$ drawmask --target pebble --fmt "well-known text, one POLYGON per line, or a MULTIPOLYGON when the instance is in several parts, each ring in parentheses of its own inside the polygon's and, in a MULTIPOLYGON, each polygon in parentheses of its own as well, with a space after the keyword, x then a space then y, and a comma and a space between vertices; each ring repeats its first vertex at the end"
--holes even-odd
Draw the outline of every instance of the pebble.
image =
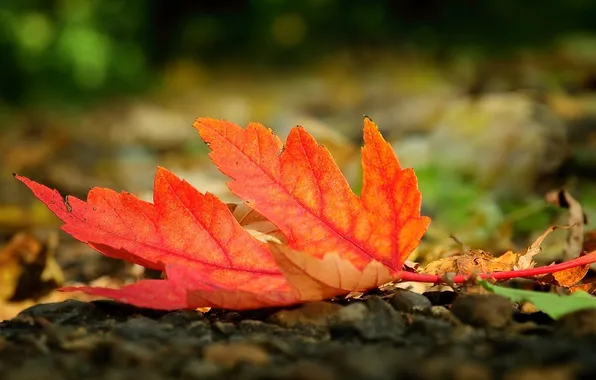
POLYGON ((153 339, 167 341, 171 334, 171 328, 158 323, 157 321, 144 317, 139 317, 130 319, 123 323, 118 324, 113 330, 116 335, 134 341, 145 339, 153 339))
POLYGON ((217 364, 224 367, 233 367, 241 363, 246 363, 256 365, 267 365, 270 361, 270 355, 262 348, 260 346, 248 343, 237 342, 228 344, 222 343, 215 343, 205 347, 203 350, 203 357, 205 361, 217 364))
MULTIPOLYGON (((205 317, 192 311, 160 312, 114 304, 99 305, 74 301, 27 310, 18 320, 0 322, 0 378, 12 380, 38 379, 50 372, 56 379, 77 378, 83 373, 87 379, 132 379, 155 380, 168 378, 217 380, 230 378, 261 379, 330 380, 344 378, 362 378, 378 380, 401 378, 438 379, 481 379, 496 378, 543 380, 593 376, 593 361, 589 353, 594 351, 594 312, 589 310, 572 313, 555 322, 536 323, 545 331, 521 335, 514 330, 520 323, 508 325, 506 335, 500 330, 490 331, 495 322, 487 323, 489 330, 462 323, 453 313, 443 306, 434 306, 422 313, 399 313, 389 301, 373 296, 366 300, 352 300, 345 306, 332 303, 299 306, 290 311, 301 309, 296 327, 290 328, 262 321, 281 310, 243 313, 240 321, 229 322, 230 313, 215 310, 205 317), (316 327, 308 316, 317 323, 326 323, 319 317, 332 315, 324 328, 316 327), (64 325, 49 322, 63 317, 58 312, 64 312, 64 325), (555 370, 568 365, 572 372, 555 370), (72 316, 73 310, 81 311, 77 319, 72 316), (557 358, 564 358, 564 366, 557 362, 557 358), (46 329, 39 321, 50 324, 46 329), (308 311, 319 310, 311 315, 308 311)), ((465 321, 458 309, 468 304, 467 314, 473 314, 488 296, 462 296, 454 306, 455 312, 465 321)), ((507 316, 513 308, 510 303, 504 303, 507 316)), ((489 310, 494 314, 494 302, 487 302, 489 310)), ((293 324, 291 317, 280 323, 293 324)))
POLYGON ((344 308, 342 305, 336 303, 326 302, 310 302, 296 309, 290 310, 282 310, 277 312, 269 317, 268 322, 276 324, 282 327, 291 328, 300 325, 308 325, 323 326, 328 325, 330 319, 334 317, 338 312, 344 308))
POLYGON ((208 321, 203 314, 194 310, 183 310, 179 311, 176 311, 166 314, 158 320, 163 323, 169 324, 175 327, 184 327, 198 321, 208 321))
POLYGON ((438 318, 451 324, 452 325, 461 325, 461 321, 453 315, 453 313, 443 306, 431 306, 429 314, 433 317, 438 318))
POLYGON ((405 330, 405 319, 386 302, 379 297, 373 296, 363 303, 359 302, 354 303, 344 308, 338 312, 336 318, 332 321, 330 326, 333 334, 341 334, 345 332, 354 332, 363 339, 368 340, 398 340, 403 334, 405 330))
POLYGON ((430 300, 432 305, 436 306, 440 306, 451 305, 457 297, 457 293, 453 291, 428 291, 421 294, 430 300))
POLYGON ((564 380, 578 378, 572 366, 566 365, 551 365, 546 368, 542 367, 534 367, 512 370, 505 374, 504 379, 507 380, 564 380))
POLYGON ((417 312, 429 310, 432 304, 428 298, 420 294, 410 291, 402 289, 396 289, 396 291, 389 301, 394 308, 398 311, 405 312, 417 312))
POLYGON ((369 311, 365 303, 361 302, 355 302, 342 309, 340 312, 338 312, 334 321, 335 324, 341 324, 352 325, 358 323, 367 318, 369 311))
POLYGON ((202 361, 197 359, 192 359, 188 362, 187 362, 181 370, 182 375, 184 379, 195 380, 203 380, 203 379, 216 377, 221 371, 220 367, 214 363, 202 361))
POLYGON ((587 336, 594 338, 596 335, 596 309, 583 309, 585 310, 580 310, 567 314, 563 316, 555 322, 554 327, 555 332, 558 336, 562 336, 576 338, 587 336))
POLYGON ((225 335, 230 335, 235 332, 236 327, 233 323, 217 321, 212 324, 214 330, 221 333, 225 335))
POLYGON ((292 367, 285 373, 281 374, 280 378, 289 379, 302 380, 335 380, 336 376, 331 368, 323 363, 320 364, 304 360, 302 360, 292 367))
POLYGON ((453 358, 445 357, 436 357, 436 356, 426 360, 423 367, 420 369, 419 374, 420 378, 427 379, 442 379, 465 380, 473 379, 476 380, 489 380, 493 378, 490 369, 485 365, 479 363, 467 362, 461 362, 455 368, 453 365, 453 358))
POLYGON ((17 317, 23 317, 42 318, 47 320, 52 323, 61 324, 75 323, 87 319, 98 319, 104 315, 98 310, 94 304, 75 300, 67 300, 61 302, 53 303, 39 304, 26 309, 19 313, 17 317))
POLYGON ((479 295, 481 294, 472 294, 458 297, 452 305, 451 312, 462 322, 476 327, 497 328, 503 328, 511 322, 514 310, 513 305, 508 299, 502 296, 495 294, 479 295))

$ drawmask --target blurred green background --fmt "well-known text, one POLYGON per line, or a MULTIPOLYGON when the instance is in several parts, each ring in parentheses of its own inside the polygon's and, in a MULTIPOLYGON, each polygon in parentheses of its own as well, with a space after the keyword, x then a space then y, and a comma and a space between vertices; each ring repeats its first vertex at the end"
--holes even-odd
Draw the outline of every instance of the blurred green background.
MULTIPOLYGON (((296 68, 307 65, 346 50, 363 49, 367 51, 404 49, 427 53, 435 58, 463 54, 474 57, 501 56, 527 49, 549 49, 570 34, 585 33, 588 37, 595 29, 596 4, 589 1, 520 2, 512 0, 495 0, 481 1, 463 0, 419 2, 413 1, 373 1, 310 0, 299 2, 278 0, 214 2, 210 1, 192 1, 166 2, 162 1, 22 0, 5 0, 0 11, 1 85, 3 107, 53 103, 88 104, 101 98, 153 88, 168 64, 174 60, 189 59, 211 66, 236 64, 238 70, 272 67, 278 69, 296 68)), ((593 44, 577 45, 578 54, 595 54, 593 44)))
POLYGON ((552 223, 565 223, 565 213, 545 203, 545 192, 565 185, 593 215, 596 205, 596 3, 584 0, 530 1, 496 0, 392 1, 286 0, 238 1, 4 0, 0 12, 0 155, 3 175, 0 179, 0 226, 4 237, 21 228, 57 223, 8 173, 17 172, 82 198, 90 186, 104 186, 133 192, 149 200, 155 166, 166 166, 203 191, 211 191, 230 201, 223 179, 209 163, 204 146, 190 125, 196 116, 223 117, 243 125, 249 121, 260 121, 284 136, 293 125, 302 124, 331 150, 357 191, 359 186, 358 151, 363 113, 371 116, 380 126, 404 165, 416 168, 424 198, 424 212, 435 220, 423 247, 429 255, 452 247, 450 234, 475 247, 498 251, 523 246, 552 223))

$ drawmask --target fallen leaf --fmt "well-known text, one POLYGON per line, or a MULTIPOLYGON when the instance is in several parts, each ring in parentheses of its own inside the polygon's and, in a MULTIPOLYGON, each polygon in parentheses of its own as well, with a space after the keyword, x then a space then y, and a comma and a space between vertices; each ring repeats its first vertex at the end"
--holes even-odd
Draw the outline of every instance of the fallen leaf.
POLYGON ((578 257, 583 250, 584 242, 584 224, 587 224, 587 217, 580 203, 566 190, 551 191, 546 195, 546 199, 551 203, 559 206, 560 207, 569 209, 569 217, 568 224, 570 228, 569 234, 566 243, 564 255, 564 259, 567 260, 578 257))
POLYGON ((281 271, 298 292, 301 299, 313 299, 369 289, 390 281, 400 272, 407 257, 417 246, 429 223, 429 219, 420 215, 421 197, 413 170, 402 168, 390 145, 383 139, 376 126, 369 118, 365 119, 362 154, 363 184, 360 198, 355 195, 327 150, 321 146, 301 127, 292 128, 285 145, 269 130, 257 123, 250 123, 246 130, 231 122, 199 118, 194 125, 211 150, 210 157, 217 167, 232 180, 227 184, 231 191, 278 227, 287 239, 287 245, 270 245, 281 271))
MULTIPOLYGON (((278 302, 292 303, 296 301, 292 290, 278 269, 265 244, 255 239, 238 224, 227 206, 210 194, 202 194, 164 168, 158 168, 154 188, 154 203, 145 202, 128 193, 117 193, 109 189, 95 188, 90 191, 86 203, 74 197, 62 198, 58 192, 23 177, 16 176, 65 223, 61 229, 107 256, 121 259, 153 269, 166 270, 167 280, 144 280, 116 289, 85 287, 66 287, 65 291, 83 291, 92 295, 108 297, 140 306, 167 309, 192 308, 209 306, 226 307, 230 304, 238 305, 238 295, 244 293, 259 293, 259 299, 270 297, 278 302), (218 292, 217 296, 202 294, 218 292)), ((255 297, 243 301, 242 308, 259 307, 274 301, 257 301, 255 297)))
POLYGON ((452 256, 436 260, 431 262, 421 269, 419 273, 437 275, 447 273, 454 273, 458 275, 470 275, 474 273, 488 273, 498 271, 512 270, 516 264, 519 257, 510 251, 500 257, 496 257, 484 251, 475 249, 471 249, 469 252, 456 254, 452 256))
POLYGON ((586 275, 591 265, 584 265, 553 273, 552 275, 554 280, 555 285, 568 288, 576 284, 582 280, 586 275))
MULTIPOLYGON (((549 202, 557 205, 560 207, 569 209, 569 217, 568 221, 569 227, 569 231, 565 246, 564 257, 567 260, 574 258, 583 256, 587 252, 584 248, 584 226, 587 222, 587 218, 580 203, 571 196, 571 194, 563 190, 549 192, 546 197, 549 202)), ((545 275, 539 278, 540 283, 569 288, 579 283, 585 277, 590 267, 589 263, 585 265, 575 267, 545 275)))
MULTIPOLYGON (((540 283, 547 285, 551 285, 569 288, 579 283, 585 277, 588 272, 590 268, 591 264, 582 265, 573 267, 563 270, 547 274, 538 278, 537 281, 540 283)), ((583 252, 578 257, 583 257, 587 253, 583 252)))
POLYGON ((569 286, 569 291, 572 293, 579 291, 583 291, 592 294, 596 293, 596 279, 592 279, 588 280, 584 280, 581 284, 577 284, 570 287, 569 286))
POLYGON ((286 279, 291 283, 301 300, 319 300, 353 292, 366 291, 377 287, 393 280, 395 276, 391 274, 389 268, 375 260, 371 260, 367 266, 361 269, 357 268, 351 261, 342 257, 340 253, 332 252, 328 253, 321 259, 309 255, 299 251, 294 251, 285 245, 271 244, 270 249, 286 279))
POLYGON ((542 248, 541 247, 542 243, 547 236, 552 232, 557 229, 567 229, 571 227, 565 226, 551 226, 531 244, 526 251, 526 253, 520 256, 518 263, 514 269, 524 269, 533 268, 537 263, 533 260, 534 256, 540 253, 542 248))
POLYGON ((453 273, 457 275, 467 275, 508 271, 533 268, 537 263, 532 258, 541 251, 541 245, 546 237, 553 231, 558 228, 568 228, 564 227, 554 226, 549 228, 530 245, 524 253, 516 253, 509 251, 497 257, 484 251, 476 249, 467 249, 462 253, 458 253, 448 257, 435 260, 429 263, 422 269, 419 272, 423 274, 438 275, 449 273, 453 273))
POLYGON ((211 119, 198 119, 195 126, 212 150, 210 157, 222 172, 233 179, 227 186, 246 203, 237 206, 226 205, 210 194, 203 194, 165 169, 159 167, 155 179, 153 203, 145 202, 126 192, 120 193, 101 188, 90 189, 86 202, 72 197, 62 198, 58 192, 21 176, 16 176, 65 223, 61 229, 107 256, 121 259, 149 268, 165 272, 165 279, 147 279, 116 289, 100 287, 66 287, 63 291, 82 291, 91 295, 108 297, 139 306, 166 309, 209 307, 244 309, 292 304, 307 300, 317 300, 354 291, 371 289, 391 280, 399 274, 407 257, 418 244, 430 220, 419 215, 421 198, 412 169, 403 170, 389 144, 384 141, 375 124, 367 118, 365 122, 362 162, 364 178, 361 198, 354 194, 328 152, 300 126, 290 132, 285 148, 271 131, 254 123, 243 129, 233 123, 211 119))
POLYGON ((285 237, 278 227, 256 211, 242 202, 241 204, 227 204, 228 207, 237 221, 251 236, 264 243, 269 242, 281 243, 286 241, 285 237))
POLYGON ((0 251, 0 301, 20 301, 31 298, 35 299, 62 285, 64 280, 62 272, 54 257, 54 252, 58 238, 56 234, 41 236, 32 232, 24 231, 14 235, 8 243, 0 251))
POLYGON ((590 230, 585 233, 584 240, 583 250, 586 251, 591 251, 596 250, 596 230, 590 230))

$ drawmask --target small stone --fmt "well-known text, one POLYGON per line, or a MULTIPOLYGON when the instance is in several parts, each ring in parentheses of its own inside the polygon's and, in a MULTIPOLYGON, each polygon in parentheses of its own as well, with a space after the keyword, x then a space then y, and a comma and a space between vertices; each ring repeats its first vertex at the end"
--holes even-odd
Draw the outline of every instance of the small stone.
POLYGON ((355 324, 360 322, 366 319, 369 315, 369 311, 365 303, 361 302, 356 302, 349 305, 338 312, 334 321, 337 324, 355 324))
MULTIPOLYGON (((451 338, 453 342, 457 343, 461 343, 470 342, 477 338, 477 330, 472 327, 472 326, 464 324, 460 323, 460 324, 454 327, 452 331, 451 338)), ((456 319, 455 317, 452 318, 456 319)))
POLYGON ((432 305, 428 298, 420 294, 410 291, 402 289, 396 289, 395 293, 390 300, 391 305, 398 311, 405 312, 409 312, 424 311, 429 309, 432 305))
POLYGON ((11 370, 9 373, 2 372, 2 380, 12 380, 35 379, 44 379, 50 378, 53 380, 66 380, 69 376, 66 374, 61 374, 62 371, 58 370, 55 364, 45 366, 39 361, 29 360, 24 363, 26 364, 11 370))
POLYGON ((463 358, 458 358, 437 356, 433 356, 425 360, 424 364, 420 370, 420 378, 429 379, 442 379, 465 380, 469 379, 480 380, 488 380, 492 379, 492 375, 490 367, 477 363, 470 362, 463 358))
POLYGON ((300 380, 298 379, 319 380, 332 380, 337 379, 332 369, 328 366, 320 363, 316 363, 307 361, 302 361, 297 363, 293 366, 288 368, 287 373, 282 377, 279 378, 293 379, 300 380))
POLYGON ((539 367, 516 369, 512 370, 505 374, 504 379, 507 380, 564 380, 578 378, 576 372, 573 368, 573 366, 567 365, 562 365, 554 366, 552 365, 547 367, 549 368, 539 367))
POLYGON ((451 305, 457 297, 457 293, 453 291, 428 291, 421 294, 427 298, 428 298, 432 305, 436 306, 440 306, 451 305))
POLYGON ((384 344, 369 344, 359 348, 349 347, 335 352, 330 355, 326 362, 333 363, 336 370, 336 379, 399 379, 399 376, 392 376, 398 368, 406 366, 401 359, 397 350, 384 344))
POLYGON ((469 379, 480 380, 489 380, 493 378, 492 374, 489 367, 485 365, 478 363, 465 363, 454 368, 453 373, 452 379, 457 380, 465 380, 469 379))
POLYGON ((371 297, 364 303, 354 303, 346 307, 339 311, 334 319, 331 323, 331 328, 336 334, 350 331, 355 332, 362 338, 368 340, 396 340, 401 337, 405 329, 405 322, 403 317, 398 313, 386 302, 378 297, 371 297))
POLYGON ((523 302, 520 307, 520 310, 522 313, 529 314, 535 313, 539 311, 539 310, 536 306, 531 303, 527 302, 523 302))
POLYGON ((123 323, 117 325, 113 330, 115 334, 125 339, 134 341, 144 339, 156 339, 164 341, 168 340, 171 335, 170 329, 165 326, 161 325, 156 321, 145 317, 139 317, 130 319, 123 323))
POLYGON ((233 323, 217 321, 212 325, 214 330, 221 333, 225 335, 231 335, 236 329, 236 327, 233 323))
POLYGON ((197 360, 198 359, 191 359, 181 370, 183 378, 188 379, 192 379, 203 380, 203 379, 216 377, 221 371, 221 370, 215 363, 197 360))
POLYGON ((257 345, 246 343, 239 342, 227 344, 219 343, 212 344, 203 348, 203 356, 206 361, 214 363, 224 367, 233 367, 238 364, 245 363, 256 365, 267 365, 270 361, 270 356, 264 349, 257 345))
POLYGON ((0 336, 0 353, 6 348, 8 348, 11 344, 9 341, 4 338, 5 337, 0 336))
POLYGON ((26 309, 19 313, 17 318, 22 317, 43 318, 52 323, 59 324, 76 324, 85 321, 99 319, 105 315, 99 311, 94 304, 75 300, 67 300, 61 302, 41 304, 36 305, 26 309))
POLYGON ((97 300, 89 302, 105 315, 118 319, 129 317, 144 316, 153 319, 157 319, 169 313, 167 311, 148 308, 139 307, 132 305, 110 300, 97 300))
POLYGON ((211 343, 213 339, 213 331, 210 325, 203 321, 194 321, 189 324, 185 329, 185 334, 189 337, 197 338, 198 339, 205 343, 211 343))
POLYGON ((159 319, 160 323, 164 323, 169 324, 176 327, 185 327, 197 321, 207 321, 203 314, 194 310, 182 310, 169 313, 165 315, 159 319))
POLYGON ((453 313, 443 306, 433 306, 430 308, 430 312, 429 314, 434 317, 441 319, 453 325, 461 325, 461 321, 453 315, 453 313))
POLYGON ((495 294, 480 295, 480 294, 463 295, 456 299, 451 308, 451 312, 462 322, 476 327, 502 328, 509 324, 512 319, 514 310, 513 305, 508 299, 502 296, 495 294))
POLYGON ((156 350, 152 349, 141 343, 136 343, 124 341, 113 344, 111 350, 114 362, 123 366, 127 366, 136 365, 143 366, 155 361, 158 355, 156 350))
POLYGON ((585 310, 580 310, 567 314, 563 316, 555 322, 554 327, 555 333, 560 336, 571 337, 571 338, 592 337, 596 336, 596 309, 583 309, 585 310))
POLYGON ((311 302, 293 310, 282 310, 277 312, 269 317, 269 322, 276 324, 282 327, 291 328, 300 325, 307 325, 324 326, 328 324, 330 319, 345 307, 338 304, 329 302, 311 302))

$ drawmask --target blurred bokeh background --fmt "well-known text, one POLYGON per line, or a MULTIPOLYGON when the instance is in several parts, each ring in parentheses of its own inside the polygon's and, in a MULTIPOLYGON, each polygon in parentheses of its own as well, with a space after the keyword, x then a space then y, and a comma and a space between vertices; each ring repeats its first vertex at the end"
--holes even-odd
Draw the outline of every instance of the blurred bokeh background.
MULTIPOLYGON (((0 242, 6 242, 18 232, 33 231, 28 244, 38 243, 40 252, 54 246, 63 280, 91 281, 113 271, 113 265, 94 262, 96 255, 60 236, 63 243, 55 243, 56 219, 9 174, 16 172, 83 199, 89 187, 100 186, 126 190, 150 201, 155 166, 167 167, 202 191, 211 191, 230 201, 223 178, 209 162, 206 148, 190 125, 197 116, 225 118, 244 125, 249 121, 261 121, 284 137, 292 126, 301 124, 330 149, 357 192, 359 185, 359 150, 363 113, 373 117, 393 145, 404 166, 416 168, 423 194, 423 212, 434 219, 418 258, 435 258, 455 246, 451 234, 470 246, 496 252, 523 247, 551 224, 565 224, 566 212, 546 203, 545 192, 562 187, 569 189, 583 205, 590 221, 596 212, 596 2, 581 0, 555 0, 548 2, 504 0, 383 1, 289 0, 172 1, 76 0, 2 0, 0 16, 0 242), (89 266, 81 275, 80 262, 71 257, 84 257, 89 266)), ((560 252, 566 236, 549 240, 552 253, 560 252)), ((11 289, 4 298, 15 297, 11 289)))

